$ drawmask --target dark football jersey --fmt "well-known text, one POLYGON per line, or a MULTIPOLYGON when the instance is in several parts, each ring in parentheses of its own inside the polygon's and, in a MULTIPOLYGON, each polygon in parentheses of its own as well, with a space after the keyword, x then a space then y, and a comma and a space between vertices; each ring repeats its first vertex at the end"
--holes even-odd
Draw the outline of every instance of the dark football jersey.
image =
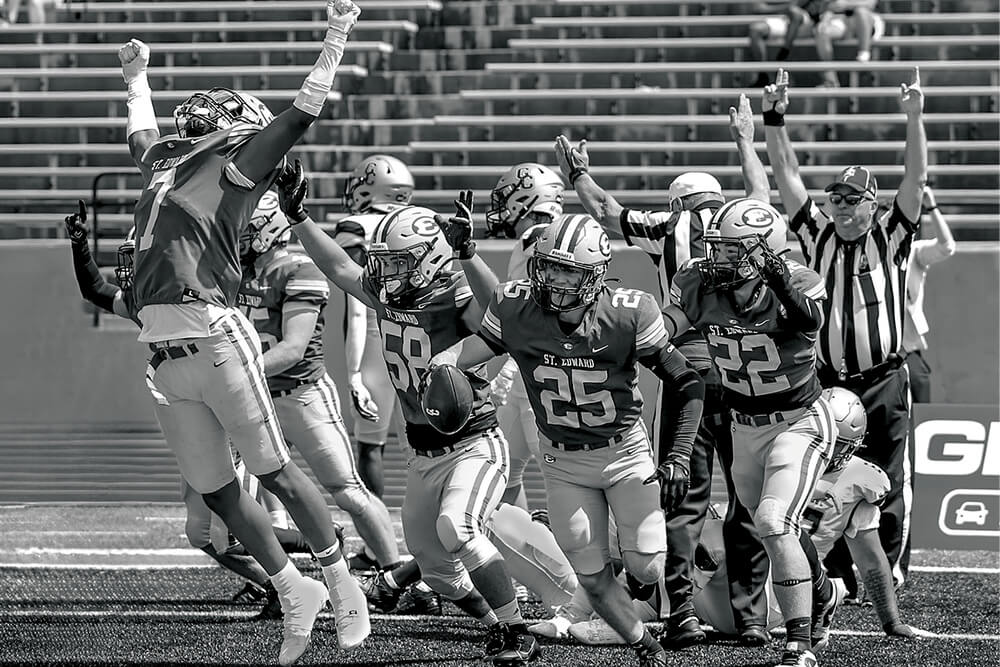
POLYGON ((329 287, 325 277, 308 256, 296 253, 290 253, 271 262, 258 276, 246 278, 242 283, 238 297, 239 305, 253 324, 260 338, 265 351, 282 339, 283 309, 286 303, 297 302, 319 306, 319 314, 313 333, 308 343, 302 360, 278 374, 267 378, 268 388, 274 391, 291 389, 303 383, 316 381, 326 373, 322 340, 324 325, 323 309, 329 298, 329 287))
POLYGON ((141 328, 143 326, 138 315, 138 309, 135 301, 133 289, 130 288, 122 290, 122 300, 129 318, 141 328))
POLYGON ((236 186, 226 174, 231 173, 238 179, 232 160, 260 128, 240 124, 204 136, 184 139, 174 135, 163 137, 149 147, 140 160, 146 184, 135 207, 136 241, 134 287, 138 309, 153 304, 176 304, 201 301, 223 307, 234 306, 241 278, 238 250, 239 232, 278 173, 277 169, 252 189, 236 186))
POLYGON ((489 401, 489 384, 483 374, 469 374, 475 396, 472 414, 464 429, 451 436, 441 434, 430 426, 421 408, 418 387, 432 357, 473 333, 465 324, 462 316, 474 301, 472 291, 463 272, 441 272, 430 288, 417 297, 409 308, 403 309, 381 303, 378 299, 378 291, 369 280, 364 279, 365 290, 373 303, 383 344, 383 354, 393 383, 396 389, 406 426, 409 445, 415 449, 437 449, 477 434, 497 424, 494 405, 489 401))
MULTIPOLYGON (((800 408, 813 404, 821 390, 816 374, 816 331, 797 331, 787 324, 784 308, 771 290, 764 288, 759 302, 747 312, 739 313, 728 290, 703 290, 698 265, 701 260, 696 258, 684 265, 674 278, 671 297, 682 309, 692 325, 706 336, 710 355, 721 377, 728 407, 747 414, 763 414, 800 408)), ((815 301, 825 298, 825 289, 818 274, 797 262, 787 261, 793 286, 815 301)))
POLYGON ((655 298, 646 292, 623 288, 602 290, 575 333, 567 335, 560 328, 557 315, 542 309, 530 295, 530 281, 516 280, 499 285, 484 316, 480 333, 490 343, 507 351, 517 362, 539 431, 552 441, 570 444, 596 443, 628 431, 641 415, 643 403, 638 384, 638 358, 667 344, 667 334, 655 298))

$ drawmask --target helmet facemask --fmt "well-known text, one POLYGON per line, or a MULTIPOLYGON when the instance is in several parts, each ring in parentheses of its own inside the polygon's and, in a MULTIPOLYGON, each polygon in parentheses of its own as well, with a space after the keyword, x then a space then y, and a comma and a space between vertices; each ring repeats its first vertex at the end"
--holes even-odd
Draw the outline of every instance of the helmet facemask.
POLYGON ((428 285, 430 281, 421 273, 421 263, 431 250, 434 244, 428 241, 404 250, 374 249, 369 250, 367 266, 369 277, 380 291, 380 298, 393 305, 405 305, 411 296, 428 285))
POLYGON ((753 251, 760 245, 767 245, 761 236, 735 238, 719 237, 705 239, 706 249, 706 258, 697 264, 702 278, 702 283, 708 290, 723 290, 734 289, 759 276, 759 273, 749 258, 753 251))
POLYGON ((206 92, 198 92, 189 97, 174 110, 174 118, 179 136, 186 138, 203 136, 219 130, 228 128, 238 121, 262 127, 273 121, 273 115, 261 101, 251 95, 239 93, 227 88, 214 88, 206 92))
POLYGON ((132 287, 134 275, 134 264, 135 242, 134 240, 135 230, 134 226, 129 232, 122 244, 118 247, 117 254, 117 264, 115 270, 115 275, 117 283, 122 290, 126 290, 132 287))
POLYGON ((408 206, 388 212, 377 225, 372 235, 366 268, 367 278, 378 292, 381 302, 400 307, 407 307, 416 293, 431 285, 438 275, 451 261, 453 251, 434 219, 435 212, 424 207, 408 206))
POLYGON ((528 259, 528 272, 531 284, 531 293, 536 303, 545 310, 552 312, 566 312, 591 305, 604 286, 607 264, 592 265, 582 264, 566 259, 557 258, 551 255, 534 254, 528 259))
POLYGON ((517 236, 516 225, 530 213, 535 213, 549 216, 551 220, 557 219, 563 213, 563 186, 561 178, 551 170, 539 164, 531 163, 517 164, 501 177, 491 193, 491 205, 486 214, 487 235, 494 238, 507 238, 512 239, 517 236))

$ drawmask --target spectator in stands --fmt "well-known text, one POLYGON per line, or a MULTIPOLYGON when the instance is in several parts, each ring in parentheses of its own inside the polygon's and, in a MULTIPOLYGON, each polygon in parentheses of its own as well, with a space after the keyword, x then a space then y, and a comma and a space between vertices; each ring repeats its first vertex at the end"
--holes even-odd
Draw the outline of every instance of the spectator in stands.
MULTIPOLYGON (((741 555, 729 568, 734 614, 738 619, 743 643, 761 645, 770 639, 765 627, 767 605, 762 593, 769 563, 748 511, 738 502, 730 475, 733 457, 728 408, 722 403, 721 379, 711 362, 705 338, 692 329, 675 340, 677 347, 706 381, 705 409, 690 460, 690 488, 679 508, 666 516, 668 553, 663 577, 671 611, 661 640, 665 647, 677 649, 705 640, 694 610, 692 573, 694 554, 709 503, 714 452, 718 451, 726 476, 730 507, 726 520, 726 540, 730 553, 741 555)), ((715 211, 725 203, 720 183, 707 173, 690 172, 677 177, 669 187, 669 209, 664 211, 641 211, 625 208, 590 176, 586 139, 573 147, 564 135, 557 136, 555 150, 561 170, 578 195, 583 206, 607 231, 623 236, 628 244, 642 249, 657 266, 662 307, 670 305, 671 282, 678 269, 693 258, 705 258, 704 230, 715 211)), ((762 164, 753 146, 754 128, 749 102, 742 94, 737 108, 730 108, 730 129, 739 151, 746 190, 749 196, 768 202, 771 190, 762 164)), ((661 387, 657 412, 652 429, 656 449, 660 440, 670 435, 678 398, 666 387, 661 387)))
MULTIPOLYGON (((782 15, 768 16, 752 23, 749 28, 750 53, 753 60, 762 62, 767 60, 767 42, 781 41, 782 45, 775 56, 776 61, 788 60, 794 41, 804 28, 806 34, 812 35, 814 27, 820 22, 820 15, 823 9, 823 0, 793 0, 795 1, 776 3, 762 2, 755 5, 756 10, 763 13, 776 14, 783 11, 782 15)), ((770 83, 768 72, 760 72, 750 87, 763 87, 770 83)))
MULTIPOLYGON (((872 44, 884 34, 884 22, 875 12, 876 0, 832 0, 826 4, 815 31, 817 55, 821 61, 833 61, 833 42, 850 38, 857 38, 858 46, 856 61, 867 62, 871 59, 872 44)), ((836 71, 828 70, 823 73, 822 87, 839 87, 836 71)))
MULTIPOLYGON (((30 24, 42 24, 46 22, 46 12, 47 6, 56 9, 60 8, 63 4, 63 0, 27 0, 28 19, 30 24)), ((0 12, 0 28, 4 28, 8 27, 12 24, 16 24, 22 0, 7 0, 4 7, 5 11, 0 12)))
POLYGON ((825 303, 825 321, 816 341, 820 379, 825 387, 842 386, 860 395, 868 413, 868 431, 862 456, 887 472, 892 484, 882 508, 882 518, 879 531, 897 586, 902 584, 908 569, 910 512, 912 501, 909 398, 909 383, 902 355, 905 280, 910 247, 919 224, 924 185, 927 179, 927 140, 922 118, 923 100, 918 68, 914 67, 908 83, 901 84, 900 105, 907 118, 903 173, 890 214, 876 218, 877 182, 870 170, 860 166, 846 167, 826 189, 830 203, 823 212, 808 194, 783 120, 789 104, 787 73, 779 69, 777 83, 764 89, 763 116, 769 158, 792 231, 799 237, 806 263, 825 280, 829 298, 825 303))
POLYGON ((928 270, 932 265, 943 261, 955 254, 956 246, 948 225, 940 211, 931 188, 927 186, 923 191, 923 213, 929 214, 935 230, 935 239, 915 240, 910 253, 906 287, 906 305, 903 332, 903 348, 909 373, 912 401, 916 403, 927 403, 931 401, 930 380, 930 369, 922 354, 927 348, 926 334, 930 329, 923 310, 924 284, 928 270))

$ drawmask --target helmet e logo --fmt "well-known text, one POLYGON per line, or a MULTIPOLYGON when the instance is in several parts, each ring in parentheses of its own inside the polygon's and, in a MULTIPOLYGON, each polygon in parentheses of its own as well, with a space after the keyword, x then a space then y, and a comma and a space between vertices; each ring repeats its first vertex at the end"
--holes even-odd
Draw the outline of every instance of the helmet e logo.
POLYGON ((762 208, 751 208, 742 213, 742 221, 746 226, 758 229, 768 228, 774 223, 774 219, 772 213, 762 208))

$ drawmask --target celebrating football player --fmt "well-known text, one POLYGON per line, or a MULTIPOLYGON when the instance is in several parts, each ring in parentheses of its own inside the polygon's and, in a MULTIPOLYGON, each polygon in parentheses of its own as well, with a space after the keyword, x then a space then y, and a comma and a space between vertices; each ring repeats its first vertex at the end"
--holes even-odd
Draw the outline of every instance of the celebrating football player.
POLYGON ((330 493, 337 505, 351 516, 358 533, 374 551, 379 570, 399 566, 399 554, 388 511, 383 503, 364 486, 354 464, 350 443, 340 412, 338 391, 325 368, 323 342, 324 319, 322 311, 329 297, 329 287, 325 278, 308 256, 286 250, 292 230, 279 206, 277 193, 269 190, 262 198, 240 237, 240 252, 244 276, 238 299, 261 339, 263 348, 262 361, 271 397, 286 441, 300 451, 319 481, 330 493))
POLYGON ((687 491, 688 459, 702 409, 704 385, 697 373, 668 341, 661 317, 652 296, 638 290, 606 288, 605 277, 611 256, 609 239, 599 224, 588 215, 568 215, 544 228, 528 261, 529 280, 507 281, 495 290, 477 336, 469 337, 433 359, 432 364, 457 360, 458 367, 469 369, 507 352, 519 366, 540 434, 541 469, 545 478, 549 517, 557 540, 597 610, 635 649, 643 666, 666 665, 666 653, 634 613, 628 594, 615 579, 610 560, 608 536, 609 511, 617 521, 625 569, 643 585, 654 584, 662 575, 665 548, 664 510, 673 510, 687 491), (659 468, 654 462, 646 429, 641 419, 642 400, 637 387, 638 362, 644 364, 665 381, 675 384, 682 399, 675 434, 659 468))
POLYGON ((383 343, 383 353, 405 418, 405 440, 413 454, 408 467, 402 519, 407 546, 419 565, 424 581, 441 595, 466 607, 474 586, 489 605, 479 616, 499 620, 490 626, 485 651, 495 664, 518 664, 535 658, 541 653, 535 638, 527 632, 509 575, 499 552, 486 536, 482 528, 498 504, 507 480, 508 448, 488 397, 488 384, 482 376, 474 376, 475 398, 471 417, 455 432, 445 435, 432 428, 421 406, 419 388, 432 356, 474 331, 482 312, 470 286, 496 279, 476 252, 471 236, 472 192, 464 193, 457 204, 460 218, 467 225, 453 224, 453 242, 465 271, 451 271, 454 250, 429 209, 412 206, 395 209, 384 216, 373 232, 367 266, 363 269, 309 217, 302 204, 308 185, 297 162, 279 181, 287 215, 303 245, 325 275, 339 287, 375 310, 383 343))
MULTIPOLYGON (((347 295, 346 310, 345 354, 359 470, 362 480, 375 495, 381 498, 384 490, 383 451, 392 420, 401 423, 396 395, 381 350, 381 340, 374 312, 352 296, 347 295)), ((333 237, 362 268, 366 264, 371 233, 383 215, 396 208, 410 204, 414 187, 413 178, 405 164, 395 157, 384 155, 372 155, 362 160, 353 168, 344 185, 343 203, 349 215, 337 222, 333 237)), ((353 570, 366 570, 377 566, 375 555, 366 543, 364 549, 348 557, 348 562, 353 570)))
MULTIPOLYGON (((535 163, 522 163, 512 167, 501 176, 491 193, 491 207, 486 213, 487 233, 492 237, 518 239, 508 263, 507 280, 527 279, 527 258, 543 228, 562 215, 564 186, 558 174, 545 166, 535 163)), ((497 407, 497 417, 510 447, 510 473, 502 501, 527 509, 527 504, 522 484, 524 471, 528 462, 538 454, 538 435, 533 412, 514 360, 509 358, 492 382, 491 395, 497 407)))
POLYGON ((336 614, 338 643, 343 649, 360 645, 370 632, 366 603, 342 556, 328 509, 318 489, 290 459, 263 376, 260 339, 235 305, 241 278, 238 237, 263 193, 273 184, 285 155, 321 113, 348 38, 361 10, 349 0, 328 0, 328 28, 320 55, 290 107, 276 117, 254 96, 220 87, 193 95, 174 110, 177 134, 160 138, 146 73, 150 50, 144 43, 133 39, 119 49, 119 57, 128 91, 127 137, 130 152, 146 184, 135 207, 136 238, 134 298, 143 327, 138 340, 151 346, 153 353, 146 377, 159 424, 184 476, 268 572, 281 598, 285 630, 278 662, 291 665, 306 650, 317 615, 330 596, 336 614), (242 456, 247 468, 281 499, 314 550, 330 589, 298 573, 268 527, 267 515, 240 487, 235 477, 227 436, 242 456))
POLYGON ((832 454, 835 426, 829 404, 822 396, 816 373, 816 337, 823 320, 821 301, 826 296, 822 281, 812 270, 782 257, 786 250, 787 227, 782 216, 770 205, 754 199, 738 199, 724 204, 712 217, 705 231, 707 258, 691 260, 674 276, 672 304, 663 313, 671 336, 694 327, 707 337, 709 353, 721 376, 724 402, 731 407, 734 457, 732 475, 738 497, 751 513, 771 562, 775 592, 786 622, 786 645, 781 665, 816 665, 812 644, 812 615, 826 616, 837 598, 823 602, 823 608, 814 609, 809 563, 799 541, 801 514, 832 454))
MULTIPOLYGON (((693 330, 680 334, 673 342, 702 376, 706 384, 706 400, 703 416, 692 452, 690 490, 678 510, 667 517, 667 551, 664 580, 670 603, 663 643, 674 650, 703 641, 706 637, 694 612, 692 572, 694 551, 710 501, 713 460, 716 451, 722 463, 729 499, 725 534, 728 552, 735 555, 727 571, 731 577, 733 607, 741 626, 741 642, 758 646, 770 641, 765 627, 766 607, 763 592, 768 569, 767 557, 748 512, 737 499, 731 478, 732 446, 728 408, 722 401, 720 378, 710 359, 705 338, 693 330)), ((564 135, 556 137, 555 152, 564 176, 572 183, 584 207, 610 233, 622 235, 628 244, 642 249, 656 265, 662 307, 669 305, 670 283, 681 264, 693 257, 705 257, 704 230, 715 211, 725 202, 720 184, 711 174, 689 171, 672 180, 668 190, 667 211, 641 211, 623 207, 613 196, 602 188, 589 173, 590 160, 585 139, 573 147, 564 135)), ((753 146, 754 126, 749 100, 741 94, 737 107, 730 107, 730 131, 739 152, 747 196, 768 202, 769 187, 764 167, 753 146)), ((677 400, 668 386, 659 385, 653 428, 654 447, 660 438, 670 437, 677 400)))

